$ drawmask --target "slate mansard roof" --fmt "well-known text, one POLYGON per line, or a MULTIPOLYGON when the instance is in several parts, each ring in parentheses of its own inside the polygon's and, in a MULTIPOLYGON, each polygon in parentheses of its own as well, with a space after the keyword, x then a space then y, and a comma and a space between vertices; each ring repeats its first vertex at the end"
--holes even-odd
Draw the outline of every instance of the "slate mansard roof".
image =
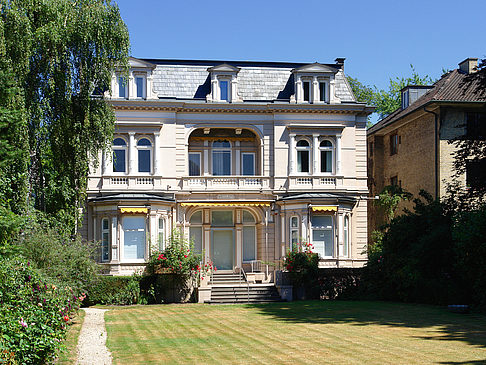
MULTIPOLYGON (((276 101, 289 102, 291 97, 294 93, 294 77, 291 71, 309 64, 303 63, 233 61, 175 60, 152 59, 137 59, 139 60, 154 65, 153 75, 153 88, 160 99, 176 99, 191 100, 195 99, 204 100, 211 90, 210 75, 208 68, 224 64, 240 68, 237 76, 238 84, 238 95, 245 102, 271 102, 276 101)), ((324 64, 335 72, 335 95, 344 103, 356 103, 355 97, 340 65, 336 64, 324 64)))

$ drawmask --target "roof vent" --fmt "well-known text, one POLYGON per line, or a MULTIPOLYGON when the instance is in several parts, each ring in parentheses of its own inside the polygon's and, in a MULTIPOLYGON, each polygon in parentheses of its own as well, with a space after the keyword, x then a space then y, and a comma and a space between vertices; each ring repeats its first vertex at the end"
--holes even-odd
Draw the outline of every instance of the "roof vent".
POLYGON ((463 61, 459 63, 459 70, 467 74, 475 73, 477 71, 478 59, 479 58, 468 58, 463 61))

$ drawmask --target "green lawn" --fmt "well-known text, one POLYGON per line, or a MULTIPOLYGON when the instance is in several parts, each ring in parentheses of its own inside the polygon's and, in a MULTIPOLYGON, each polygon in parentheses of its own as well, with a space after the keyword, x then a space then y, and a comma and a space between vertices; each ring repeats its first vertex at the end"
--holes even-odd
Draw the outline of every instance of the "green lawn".
POLYGON ((200 304, 139 306, 116 308, 106 313, 108 337, 107 346, 111 350, 116 364, 281 364, 486 364, 486 316, 448 313, 445 308, 421 305, 374 302, 312 301, 308 302, 276 303, 261 305, 229 305, 213 306, 200 304))

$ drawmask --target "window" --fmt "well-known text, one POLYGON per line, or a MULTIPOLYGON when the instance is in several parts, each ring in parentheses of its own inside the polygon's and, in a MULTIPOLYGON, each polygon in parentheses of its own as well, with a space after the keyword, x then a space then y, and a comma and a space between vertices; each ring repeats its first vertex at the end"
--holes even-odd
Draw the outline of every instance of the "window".
POLYGON ((127 83, 125 78, 121 76, 119 76, 118 79, 118 96, 121 98, 127 98, 128 92, 127 87, 127 83))
POLYGON ((201 174, 201 155, 198 151, 198 153, 189 153, 189 176, 200 176, 201 174))
POLYGON ((219 81, 220 91, 220 100, 223 101, 229 101, 229 82, 226 80, 221 80, 219 81))
POLYGON ((137 98, 144 98, 144 86, 145 82, 144 77, 136 76, 138 77, 135 77, 136 95, 137 98))
POLYGON ((252 176, 255 175, 255 154, 253 153, 242 153, 242 175, 252 176))
POLYGON ((311 85, 310 81, 304 81, 302 85, 303 85, 303 100, 309 102, 310 102, 310 100, 311 88, 310 90, 311 85))
POLYGON ((150 141, 146 138, 142 138, 138 141, 137 145, 138 153, 138 172, 146 172, 150 173, 151 171, 151 155, 152 145, 150 141))
POLYGON ((324 102, 326 99, 326 83, 322 82, 320 82, 319 85, 319 101, 324 102))
POLYGON ((113 153, 113 172, 126 172, 127 170, 126 166, 127 160, 126 161, 127 149, 127 144, 124 139, 120 138, 115 138, 113 142, 113 147, 112 145, 113 153))
POLYGON ((290 231, 291 245, 291 249, 293 249, 293 247, 299 243, 299 218, 296 216, 294 216, 290 218, 290 231))
POLYGON ((468 188, 477 189, 481 189, 485 187, 486 183, 486 158, 479 159, 468 161, 466 164, 466 184, 468 188))
POLYGON ((343 231, 344 236, 343 239, 343 247, 342 256, 348 257, 349 237, 349 216, 347 215, 346 214, 344 218, 343 231))
POLYGON ((233 220, 233 211, 231 210, 214 210, 216 211, 212 211, 212 223, 211 221, 212 226, 221 227, 225 227, 232 226, 234 225, 233 220))
POLYGON ((216 176, 227 175, 231 175, 231 145, 229 141, 223 140, 220 140, 213 142, 212 159, 212 174, 216 176))
POLYGON ((390 155, 393 155, 398 153, 398 146, 399 142, 398 135, 396 134, 394 134, 390 136, 390 155))
POLYGON ((102 219, 101 232, 102 243, 101 250, 101 262, 105 262, 109 261, 109 222, 108 218, 104 218, 102 219))
POLYGON ((394 186, 398 186, 399 185, 398 182, 398 177, 396 176, 394 176, 390 178, 390 185, 394 186))
POLYGON ((333 171, 333 156, 334 150, 332 142, 328 140, 324 140, 320 142, 319 151, 320 149, 320 166, 321 164, 320 171, 323 173, 332 173, 333 171))
POLYGON ((402 109, 406 109, 409 105, 409 90, 407 90, 402 92, 402 109))
POLYGON ((296 145, 297 151, 297 172, 302 173, 309 173, 310 169, 310 146, 308 141, 306 140, 299 140, 296 145))
POLYGON ((475 140, 486 140, 486 113, 474 113, 470 112, 466 114, 466 118, 467 138, 475 140))
POLYGON ((312 215, 312 243, 314 247, 314 252, 318 253, 321 258, 328 257, 333 257, 334 253, 333 228, 333 219, 331 215, 312 215))
POLYGON ((158 226, 158 246, 160 251, 164 250, 165 248, 165 222, 164 218, 160 217, 159 219, 158 226))
POLYGON ((256 230, 255 219, 253 215, 248 211, 244 210, 243 213, 243 261, 248 262, 256 259, 256 230))
POLYGON ((145 256, 146 235, 145 224, 145 217, 125 217, 123 220, 123 260, 143 260, 145 256))
POLYGON ((189 221, 190 225, 189 232, 189 236, 191 241, 194 245, 194 251, 198 254, 202 254, 202 211, 200 210, 193 213, 189 221))

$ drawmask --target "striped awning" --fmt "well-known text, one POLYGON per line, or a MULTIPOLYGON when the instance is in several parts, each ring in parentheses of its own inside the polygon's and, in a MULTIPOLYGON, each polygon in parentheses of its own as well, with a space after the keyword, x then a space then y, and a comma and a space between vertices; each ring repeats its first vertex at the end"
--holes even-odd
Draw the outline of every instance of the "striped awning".
POLYGON ((269 207, 271 203, 267 202, 184 202, 180 204, 182 205, 180 206, 187 206, 208 207, 225 207, 256 206, 260 206, 269 207))
POLYGON ((327 212, 337 212, 338 208, 338 206, 312 206, 312 211, 327 212))
POLYGON ((120 213, 125 214, 147 214, 148 212, 148 208, 144 207, 122 207, 124 208, 120 208, 120 213))

